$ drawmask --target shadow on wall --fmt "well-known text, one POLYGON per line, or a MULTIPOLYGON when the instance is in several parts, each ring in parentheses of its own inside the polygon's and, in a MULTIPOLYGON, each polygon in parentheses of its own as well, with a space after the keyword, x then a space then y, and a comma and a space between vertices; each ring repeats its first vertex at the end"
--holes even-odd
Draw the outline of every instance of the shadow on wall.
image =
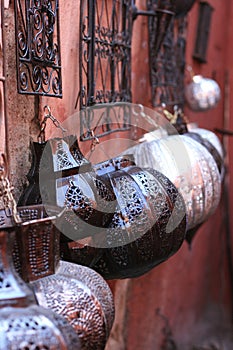
POLYGON ((162 331, 163 335, 163 339, 159 350, 233 350, 233 326, 229 321, 221 322, 219 315, 219 310, 216 309, 216 306, 210 306, 202 320, 202 321, 196 324, 195 328, 192 329, 192 335, 189 340, 188 336, 183 337, 188 340, 183 342, 182 340, 179 341, 175 339, 167 317, 161 313, 160 309, 156 310, 157 315, 163 320, 164 324, 162 331))

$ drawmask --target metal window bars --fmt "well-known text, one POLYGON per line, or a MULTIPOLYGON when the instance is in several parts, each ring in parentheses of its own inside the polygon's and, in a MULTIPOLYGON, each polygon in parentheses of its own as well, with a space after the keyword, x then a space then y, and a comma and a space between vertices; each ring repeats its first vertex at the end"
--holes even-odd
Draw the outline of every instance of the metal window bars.
POLYGON ((131 47, 132 27, 131 0, 80 0, 80 66, 81 70, 80 79, 80 109, 97 103, 105 103, 121 101, 131 101, 131 47))
POLYGON ((132 96, 131 89, 131 48, 133 21, 140 15, 148 16, 150 75, 152 98, 152 104, 155 108, 163 104, 182 107, 184 103, 184 82, 186 35, 187 20, 186 13, 180 16, 175 16, 174 0, 147 0, 147 10, 138 10, 134 0, 81 0, 80 8, 81 13, 80 20, 80 67, 81 71, 80 78, 80 109, 100 103, 104 103, 124 101, 131 101, 132 96))
MULTIPOLYGON (((169 106, 177 106, 182 107, 184 104, 184 82, 185 60, 186 36, 187 20, 186 16, 175 18, 174 16, 166 30, 166 34, 158 51, 156 37, 160 33, 156 33, 160 27, 157 24, 158 18, 149 17, 148 21, 149 39, 150 78, 151 83, 152 103, 153 107, 157 107, 162 105, 169 106)), ((149 8, 153 4, 148 0, 149 8)))
MULTIPOLYGON (((80 87, 79 96, 77 104, 81 112, 81 133, 84 139, 90 139, 95 125, 93 116, 89 109, 85 112, 87 108, 95 105, 123 102, 131 102, 132 98, 131 87, 131 48, 133 21, 140 15, 148 15, 150 74, 153 106, 170 105, 180 105, 184 104, 183 87, 186 17, 174 19, 173 0, 147 0, 147 11, 138 10, 135 4, 135 0, 80 0, 80 38, 79 43, 80 87)), ((59 9, 58 0, 51 1, 47 0, 15 0, 18 92, 25 94, 33 94, 62 97, 59 22, 59 9)), ((112 121, 110 107, 102 114, 105 126, 102 132, 103 136, 115 131, 128 130, 130 122, 130 113, 121 113, 112 121)))
POLYGON ((81 0, 80 5, 80 82, 79 105, 81 112, 81 139, 84 140, 93 138, 93 130, 98 128, 99 132, 96 130, 98 137, 104 136, 115 131, 123 131, 129 129, 130 119, 130 114, 127 107, 121 104, 117 105, 118 102, 131 102, 131 49, 132 27, 133 22, 132 13, 131 0, 81 0), (94 115, 100 115, 97 126, 94 115), (95 108, 86 108, 95 105, 95 108), (112 102, 116 103, 113 108, 112 102))
POLYGON ((18 92, 22 94, 40 95, 44 95, 56 97, 62 97, 61 67, 60 50, 59 15, 59 5, 58 0, 15 0, 15 21, 16 43, 17 69, 17 74, 18 92))

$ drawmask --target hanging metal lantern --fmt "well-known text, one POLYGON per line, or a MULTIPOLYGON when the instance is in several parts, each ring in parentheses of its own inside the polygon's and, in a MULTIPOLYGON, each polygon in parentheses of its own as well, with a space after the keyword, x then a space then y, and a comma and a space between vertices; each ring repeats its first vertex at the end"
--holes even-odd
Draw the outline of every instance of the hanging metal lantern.
POLYGON ((75 136, 70 135, 63 138, 56 138, 41 142, 31 142, 32 163, 28 175, 29 184, 25 189, 18 202, 18 206, 44 203, 47 205, 56 205, 58 209, 62 214, 57 224, 61 232, 69 232, 69 236, 76 239, 80 239, 87 236, 87 222, 89 225, 89 229, 96 233, 96 227, 106 227, 112 219, 115 203, 108 190, 100 181, 96 181, 94 172, 91 164, 82 154, 75 136))
POLYGON ((29 349, 33 348, 38 349, 62 349, 67 350, 76 349, 80 349, 79 339, 72 328, 64 318, 37 305, 37 302, 33 293, 18 275, 14 269, 12 259, 12 250, 14 239, 16 225, 20 225, 20 221, 16 209, 16 204, 12 196, 10 184, 3 170, 2 164, 0 164, 0 182, 1 198, 5 204, 5 208, 1 209, 0 214, 1 219, 0 242, 0 340, 0 350, 13 349, 29 349))
POLYGON ((188 130, 190 132, 194 132, 200 135, 203 139, 207 140, 215 147, 219 154, 222 159, 224 159, 224 151, 223 146, 216 134, 210 130, 198 127, 197 125, 190 123, 187 124, 188 130))
POLYGON ((168 131, 168 135, 174 135, 176 130, 180 135, 184 135, 188 136, 192 138, 204 146, 210 153, 213 157, 218 167, 220 173, 221 179, 223 179, 225 170, 224 169, 224 155, 223 148, 217 136, 212 132, 208 130, 200 128, 199 129, 195 123, 189 123, 186 117, 180 108, 174 107, 174 115, 164 109, 164 113, 170 121, 175 128, 168 131))
POLYGON ((186 101, 189 107, 194 111, 205 111, 210 109, 215 108, 221 97, 221 93, 220 88, 218 84, 215 80, 204 77, 200 75, 196 75, 192 77, 192 82, 188 84, 185 88, 185 95, 186 101))
POLYGON ((148 142, 137 145, 125 151, 134 153, 136 164, 143 167, 152 167, 167 176, 175 185, 180 192, 184 199, 188 218, 188 230, 195 227, 206 220, 216 209, 219 203, 221 192, 221 180, 218 168, 214 159, 204 146, 186 135, 172 135, 157 141, 148 142))
POLYGON ((167 259, 179 249, 184 239, 186 228, 186 219, 184 203, 182 198, 173 184, 163 175, 151 169, 143 169, 133 165, 126 167, 114 167, 114 162, 118 163, 116 158, 104 162, 94 166, 97 175, 97 179, 102 181, 106 187, 110 188, 116 199, 117 205, 112 221, 107 229, 91 238, 87 245, 77 242, 73 242, 67 246, 62 245, 62 255, 63 259, 82 264, 89 265, 107 279, 136 277, 141 275, 167 259))
POLYGON ((37 305, 36 300, 32 296, 32 292, 14 272, 11 259, 11 247, 14 234, 4 229, 0 233, 1 280, 0 291, 0 335, 1 339, 0 348, 1 350, 17 348, 30 348, 33 346, 36 348, 52 348, 68 350, 76 349, 80 349, 79 339, 70 325, 66 322, 64 318, 53 313, 37 305), (27 288, 27 294, 25 292, 27 288))
MULTIPOLYGON (((40 305, 53 311, 57 314, 64 317, 73 328, 79 337, 82 350, 100 350, 104 349, 106 343, 114 320, 114 303, 112 294, 109 287, 102 277, 94 271, 89 268, 59 260, 59 238, 60 234, 52 222, 45 217, 46 213, 42 205, 18 207, 18 211, 24 223, 17 228, 17 242, 14 253, 15 264, 25 282, 29 282, 35 294, 40 305)), ((56 208, 52 209, 56 212, 56 208)))
POLYGON ((144 273, 168 258, 179 249, 184 239, 186 228, 186 218, 183 200, 173 184, 168 181, 164 186, 158 175, 148 170, 137 168, 128 155, 109 160, 90 169, 90 162, 86 164, 82 172, 82 165, 75 166, 71 145, 78 147, 77 139, 72 136, 47 140, 48 150, 43 149, 43 156, 40 161, 40 190, 43 203, 55 204, 62 212, 56 223, 57 228, 63 233, 62 244, 62 258, 71 262, 79 263, 79 259, 75 258, 79 240, 83 237, 90 237, 90 249, 94 248, 95 259, 88 257, 88 263, 91 259, 91 266, 107 278, 120 278, 137 276, 144 273), (100 261, 103 248, 107 250, 106 256, 109 272, 105 273, 105 271, 97 267, 97 260, 100 261), (168 193, 171 188, 176 193, 176 198, 170 201, 168 193), (125 257, 129 264, 122 261, 122 252, 126 249, 125 257), (51 172, 55 178, 49 179, 51 172), (146 249, 150 249, 149 254, 146 249))
POLYGON ((188 132, 183 134, 192 138, 201 144, 207 149, 214 159, 217 165, 220 175, 221 179, 223 179, 224 173, 224 160, 221 156, 216 148, 208 139, 204 138, 198 133, 194 132, 196 131, 194 129, 193 132, 188 132))

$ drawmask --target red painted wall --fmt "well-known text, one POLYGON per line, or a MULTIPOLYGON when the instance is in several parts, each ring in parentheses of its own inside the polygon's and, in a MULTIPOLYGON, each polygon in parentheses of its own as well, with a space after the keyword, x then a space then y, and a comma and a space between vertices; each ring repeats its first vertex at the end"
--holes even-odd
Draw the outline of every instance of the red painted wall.
MULTIPOLYGON (((216 349, 233 349, 233 344, 231 323, 233 291, 230 286, 226 244, 226 224, 225 217, 226 207, 223 200, 216 212, 199 230, 194 239, 191 250, 185 242, 177 254, 144 276, 129 281, 126 306, 125 323, 121 329, 124 339, 119 347, 110 339, 109 344, 115 344, 115 347, 108 346, 107 349, 147 350, 176 349, 175 344, 179 350, 191 349, 195 346, 205 345, 207 349, 211 349, 211 344, 215 344, 216 349)), ((185 112, 190 121, 198 122, 200 127, 212 130, 224 127, 228 103, 225 91, 226 87, 226 76, 228 72, 231 87, 233 83, 231 63, 233 54, 231 46, 232 25, 233 19, 232 4, 228 1, 212 1, 208 2, 214 7, 208 44, 207 63, 201 64, 192 59, 198 16, 198 0, 188 15, 186 63, 192 66, 195 73, 208 77, 216 79, 220 86, 222 94, 221 100, 215 109, 202 113, 192 112, 186 105, 185 112)), ((132 76, 133 96, 134 101, 151 107, 148 65, 147 38, 147 18, 140 18, 134 28, 133 54, 132 58, 133 70, 132 76)), ((229 159, 231 160, 232 146, 233 139, 228 144, 229 159)), ((121 340, 117 327, 111 336, 121 340)), ((231 161, 229 167, 230 179, 232 179, 233 166, 231 161)), ((232 203, 232 181, 230 181, 230 199, 232 203)), ((188 82, 190 77, 187 71, 184 81, 188 82)), ((230 115, 232 107, 232 98, 230 94, 230 115)), ((233 128, 231 119, 228 126, 233 128)), ((228 217, 232 218, 230 209, 228 217)), ((122 318, 117 326, 122 324, 122 318)), ((124 282, 117 281, 116 285, 124 282)))
MULTIPOLYGON (((142 277, 129 280, 109 282, 115 295, 116 309, 116 320, 106 350, 145 350, 176 349, 172 345, 176 344, 179 350, 191 349, 195 345, 215 343, 226 344, 230 341, 228 328, 230 323, 232 302, 232 292, 229 281, 229 272, 227 262, 224 214, 226 210, 222 201, 216 212, 200 229, 194 239, 191 250, 186 242, 177 254, 142 277)), ((226 84, 226 73, 229 73, 230 85, 233 85, 233 78, 231 66, 231 29, 233 18, 232 6, 229 1, 212 0, 208 2, 214 7, 208 45, 207 63, 201 64, 192 59, 198 14, 198 0, 188 15, 186 63, 192 66, 195 73, 215 78, 221 87, 222 97, 217 107, 210 111, 203 113, 192 112, 186 106, 185 111, 190 121, 195 121, 202 127, 212 130, 217 127, 221 129, 224 125, 224 113, 227 103, 224 91, 226 84)), ((78 89, 77 85, 78 69, 74 58, 77 54, 77 45, 70 45, 77 42, 78 29, 73 22, 71 3, 66 5, 61 1, 61 15, 65 6, 67 15, 62 19, 63 71, 63 81, 64 97, 62 101, 55 101, 55 109, 58 115, 64 118, 74 113, 74 102, 78 89), (71 41, 67 38, 72 35, 71 41), (72 26, 72 31, 68 30, 72 26)), ((133 102, 142 104, 151 108, 151 95, 149 79, 147 17, 141 17, 134 23, 132 50, 132 82, 133 102)), ((145 9, 144 1, 138 1, 137 6, 141 9, 145 9)), ((232 139, 229 144, 229 156, 233 149, 232 139)), ((188 71, 184 81, 189 82, 188 71)), ((46 103, 46 99, 42 99, 41 106, 46 103)), ((230 165, 230 175, 233 171, 233 165, 230 165)), ((227 349, 232 349, 233 345, 228 345, 227 349)), ((228 126, 233 128, 232 121, 228 126)))
MULTIPOLYGON (((233 138, 227 138, 226 143, 229 161, 230 199, 230 211, 225 218, 226 208, 222 200, 216 212, 200 229, 194 239, 191 249, 185 242, 179 251, 167 261, 140 278, 115 281, 109 282, 115 295, 116 319, 106 350, 161 350, 175 349, 175 343, 178 350, 194 350, 193 345, 206 345, 205 349, 233 350, 233 340, 229 338, 233 333, 229 328, 232 315, 232 291, 230 284, 226 245, 226 219, 230 218, 231 230, 233 226, 231 211, 233 204, 233 165, 232 161, 233 145, 233 138), (215 348, 210 347, 211 343, 215 344, 215 348)), ((41 119, 43 106, 48 103, 56 117, 61 121, 76 112, 75 103, 79 88, 78 46, 79 34, 79 7, 76 0, 60 1, 63 90, 63 99, 40 98, 40 114, 33 97, 18 96, 16 92, 15 70, 13 2, 5 13, 7 72, 8 105, 7 138, 10 151, 11 175, 17 197, 21 190, 29 167, 29 137, 36 139, 38 132, 38 115, 41 119)), ((208 0, 214 8, 208 46, 207 64, 196 63, 192 58, 196 30, 199 0, 197 0, 188 17, 188 25, 186 62, 193 67, 195 73, 215 78, 221 87, 222 97, 216 109, 203 113, 194 113, 186 107, 185 111, 190 121, 198 122, 199 126, 212 130, 226 126, 233 130, 233 123, 231 116, 233 105, 233 98, 231 93, 233 86, 233 72, 232 65, 233 3, 228 0, 208 0), (226 76, 230 79, 228 86, 226 76)), ((149 80, 147 37, 147 18, 137 18, 133 31, 132 58, 132 82, 133 102, 151 107, 151 96, 149 80)), ((145 9, 145 1, 139 0, 137 4, 138 8, 145 9)))

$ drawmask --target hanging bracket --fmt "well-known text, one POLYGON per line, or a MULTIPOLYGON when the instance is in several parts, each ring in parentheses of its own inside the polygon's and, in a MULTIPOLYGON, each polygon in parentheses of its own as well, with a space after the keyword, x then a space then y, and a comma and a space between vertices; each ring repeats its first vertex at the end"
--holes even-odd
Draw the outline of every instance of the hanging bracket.
POLYGON ((158 8, 155 10, 149 10, 151 9, 145 10, 139 10, 136 6, 134 2, 132 5, 132 16, 133 20, 136 20, 138 16, 141 16, 154 17, 158 16, 158 13, 165 13, 165 14, 173 16, 175 14, 174 11, 163 9, 158 8))

